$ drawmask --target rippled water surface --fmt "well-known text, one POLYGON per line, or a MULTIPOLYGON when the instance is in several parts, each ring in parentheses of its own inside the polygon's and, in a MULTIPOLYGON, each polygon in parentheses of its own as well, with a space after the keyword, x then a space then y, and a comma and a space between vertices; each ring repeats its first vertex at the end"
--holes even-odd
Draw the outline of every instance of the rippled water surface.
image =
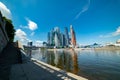
POLYGON ((90 80, 120 80, 120 50, 93 50, 95 49, 87 50, 81 50, 77 51, 71 50, 49 50, 43 49, 39 49, 37 50, 32 50, 32 57, 49 64, 57 67, 67 71, 70 72, 71 72, 78 75, 86 77, 90 80))

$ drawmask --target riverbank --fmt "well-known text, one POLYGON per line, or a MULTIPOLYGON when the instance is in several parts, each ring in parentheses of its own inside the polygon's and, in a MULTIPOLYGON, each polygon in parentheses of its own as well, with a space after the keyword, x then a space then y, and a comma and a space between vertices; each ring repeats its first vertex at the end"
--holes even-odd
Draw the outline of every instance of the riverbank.
POLYGON ((9 43, 4 50, 3 50, 1 55, 0 56, 0 80, 89 80, 80 76, 75 75, 71 73, 66 72, 58 68, 52 66, 45 63, 32 58, 27 57, 25 53, 19 49, 13 46, 13 44, 9 43))
POLYGON ((80 76, 75 75, 71 73, 66 72, 58 68, 54 67, 50 65, 40 61, 33 58, 29 59, 31 58, 27 58, 24 54, 23 56, 24 60, 22 64, 17 64, 13 65, 11 69, 10 80, 89 80, 80 76))
POLYGON ((119 80, 120 78, 119 73, 120 75, 120 67, 119 69, 120 63, 119 65, 120 61, 120 52, 119 47, 117 48, 111 47, 109 47, 104 48, 94 48, 90 49, 92 48, 86 49, 86 48, 81 50, 81 52, 78 48, 79 51, 78 52, 71 49, 70 49, 66 51, 61 51, 63 50, 67 50, 65 49, 56 49, 52 51, 47 51, 37 50, 37 52, 33 51, 33 57, 40 60, 45 62, 49 64, 65 70, 69 72, 71 72, 81 76, 81 75, 85 75, 85 77, 86 77, 90 80, 119 80))
MULTIPOLYGON (((120 50, 120 47, 102 47, 98 48, 74 48, 75 51, 88 50, 120 50)), ((67 51, 74 50, 71 48, 63 48, 61 49, 47 49, 48 51, 61 50, 67 51)))

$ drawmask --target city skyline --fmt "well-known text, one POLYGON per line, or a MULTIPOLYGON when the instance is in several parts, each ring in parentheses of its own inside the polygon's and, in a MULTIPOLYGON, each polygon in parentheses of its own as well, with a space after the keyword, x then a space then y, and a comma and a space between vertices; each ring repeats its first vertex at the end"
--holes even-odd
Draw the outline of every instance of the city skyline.
POLYGON ((55 47, 53 48, 58 48, 71 47, 75 47, 73 48, 77 47, 76 41, 76 37, 75 32, 72 25, 70 25, 70 30, 69 32, 67 27, 64 28, 64 33, 60 31, 60 28, 59 27, 55 27, 51 30, 48 32, 48 33, 47 40, 48 38, 47 43, 48 45, 47 46, 52 48, 55 47))
MULTIPOLYGON (((108 42, 112 42, 115 43, 119 38, 120 40, 120 15, 119 17, 120 11, 120 1, 118 0, 72 0, 66 1, 68 0, 58 0, 60 1, 52 0, 48 0, 50 1, 44 0, 20 0, 14 1, 16 0, 10 1, 12 0, 1 0, 0 5, 0 9, 3 15, 12 20, 16 30, 16 35, 15 40, 19 39, 23 44, 27 43, 28 41, 32 41, 36 43, 42 43, 43 41, 47 42, 47 31, 48 33, 51 29, 52 28, 56 27, 60 27, 62 33, 63 31, 64 33, 64 27, 68 27, 71 25, 73 25, 75 32, 78 45, 79 44, 94 44, 92 43, 104 44, 108 42)), ((71 29, 67 30, 70 31, 70 30, 71 29)))

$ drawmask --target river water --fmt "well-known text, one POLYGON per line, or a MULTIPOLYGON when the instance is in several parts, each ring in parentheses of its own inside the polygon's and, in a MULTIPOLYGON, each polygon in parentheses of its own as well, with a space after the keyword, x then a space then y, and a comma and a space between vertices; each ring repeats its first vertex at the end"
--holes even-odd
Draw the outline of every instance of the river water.
POLYGON ((51 65, 55 66, 64 70, 68 72, 71 72, 77 75, 78 75, 88 78, 90 80, 120 80, 120 50, 96 50, 92 49, 86 50, 78 50, 76 51, 71 49, 67 50, 61 50, 63 49, 57 50, 49 50, 43 49, 39 49, 37 50, 32 50, 32 57, 44 62, 51 65))

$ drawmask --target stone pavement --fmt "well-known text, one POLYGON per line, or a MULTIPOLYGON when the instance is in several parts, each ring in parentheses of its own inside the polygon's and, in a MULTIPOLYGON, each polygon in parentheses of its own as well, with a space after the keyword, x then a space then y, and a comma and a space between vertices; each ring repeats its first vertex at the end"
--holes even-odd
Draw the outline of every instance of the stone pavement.
POLYGON ((77 76, 75 79, 74 77, 69 75, 65 72, 59 69, 57 69, 53 67, 53 68, 48 66, 51 66, 45 63, 42 63, 33 59, 31 60, 26 61, 22 64, 17 64, 13 65, 11 69, 11 73, 9 77, 10 77, 10 80, 88 80, 84 78, 77 76))
POLYGON ((33 58, 26 57, 28 56, 21 50, 22 54, 22 59, 23 63, 22 64, 18 64, 12 65, 11 69, 11 73, 9 77, 10 79, 11 80, 88 80, 84 78, 73 74, 71 73, 66 72, 60 69, 45 63, 40 61, 33 58))
POLYGON ((48 71, 45 69, 44 69, 30 61, 29 62, 22 64, 17 64, 12 66, 10 77, 10 80, 61 80, 61 78, 57 77, 55 73, 54 75, 53 73, 48 71))
POLYGON ((9 80, 9 76, 11 67, 11 65, 21 63, 22 59, 21 61, 21 57, 20 50, 12 45, 12 43, 8 43, 7 45, 0 54, 0 80, 9 80))
POLYGON ((19 49, 15 47, 14 47, 10 42, 2 52, 0 55, 0 80, 88 80, 84 78, 79 76, 74 75, 74 74, 63 71, 60 69, 47 64, 40 61, 36 60, 32 58, 30 60, 30 58, 26 56, 24 52, 19 50, 19 49))

